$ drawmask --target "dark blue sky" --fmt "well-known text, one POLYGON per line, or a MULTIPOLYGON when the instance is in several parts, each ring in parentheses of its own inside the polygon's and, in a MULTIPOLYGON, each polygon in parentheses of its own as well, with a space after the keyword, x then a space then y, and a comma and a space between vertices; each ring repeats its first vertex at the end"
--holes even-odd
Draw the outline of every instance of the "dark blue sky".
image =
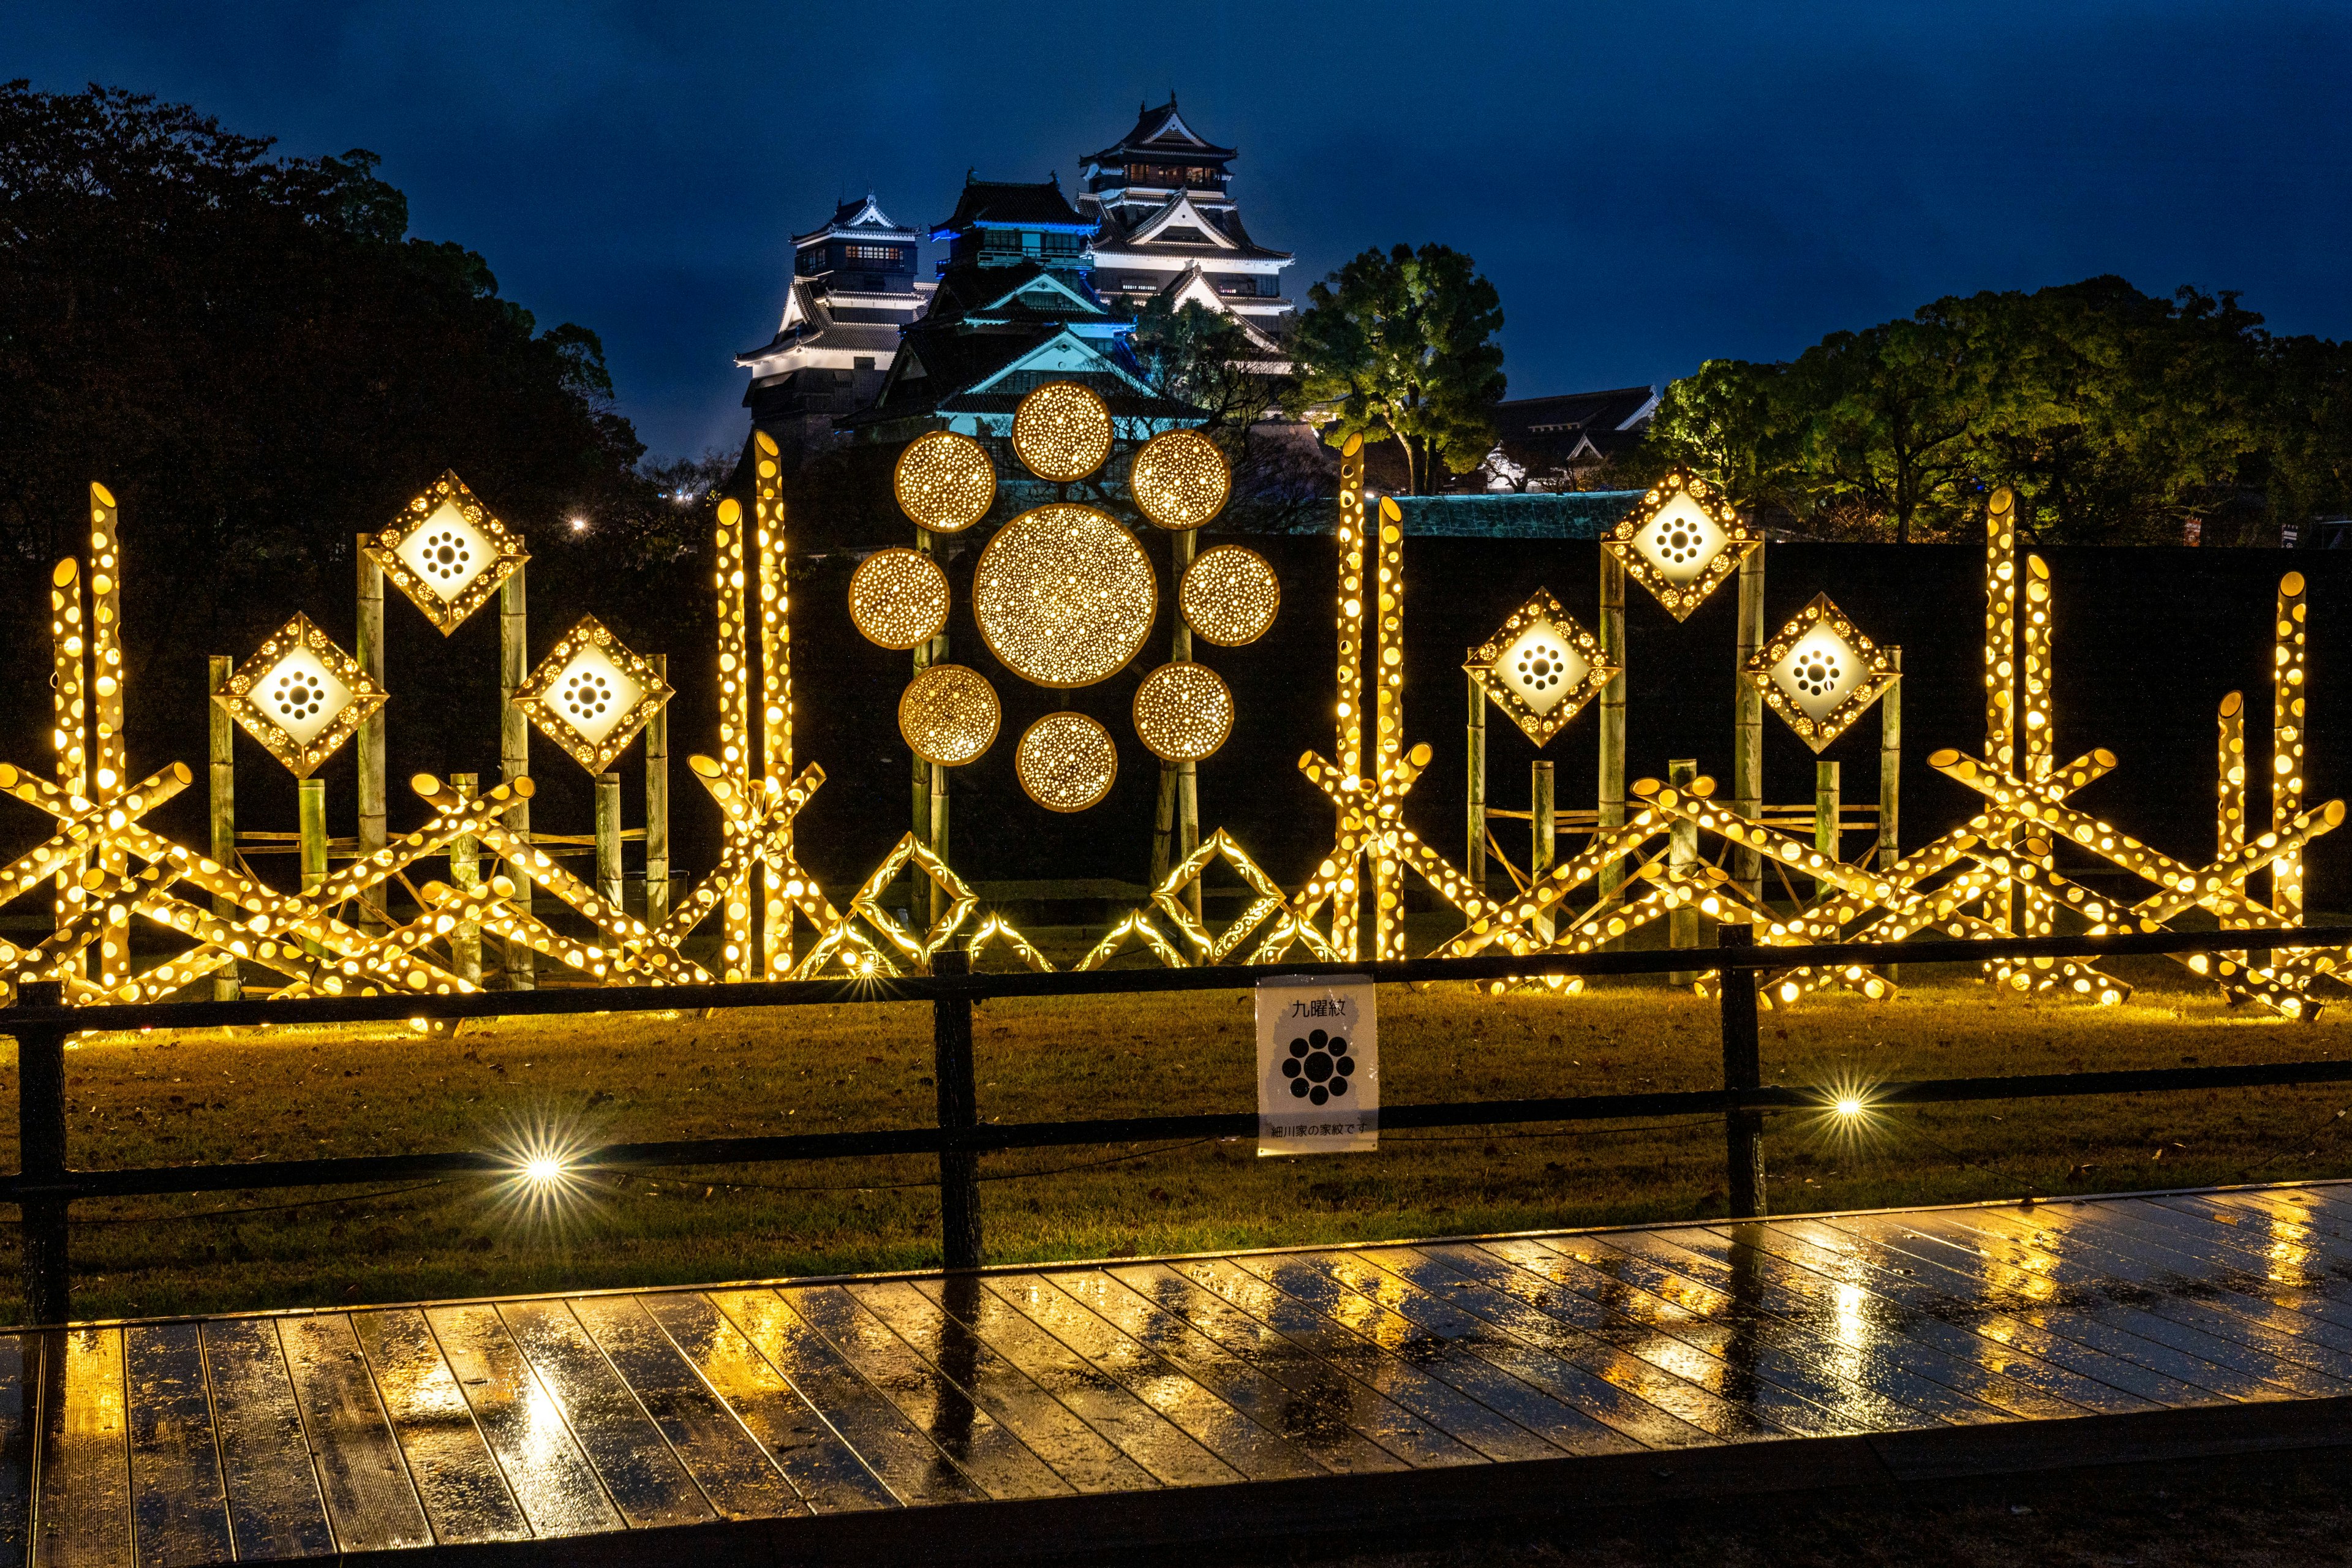
POLYGON ((789 236, 869 185, 904 223, 944 216, 968 165, 988 177, 1041 178, 1125 131, 1139 100, 1176 89, 1195 129, 1242 150, 1235 192, 1259 241, 1297 252, 1292 295, 1365 246, 1437 239, 1471 252, 1502 291, 1512 395, 1665 380, 1712 356, 1787 357, 1832 330, 1887 319, 1943 293, 2038 287, 2111 270, 2146 289, 2237 288, 2276 331, 2352 336, 2352 7, 2343 4, 1702 5, 1257 4, 690 5, 255 3, 218 6, 0 1, 0 73, 62 90, 95 79, 188 101, 299 153, 371 148, 411 200, 415 232, 476 247, 542 324, 575 319, 604 335, 624 406, 658 455, 736 444, 743 425, 733 352, 766 341, 781 304, 789 236))

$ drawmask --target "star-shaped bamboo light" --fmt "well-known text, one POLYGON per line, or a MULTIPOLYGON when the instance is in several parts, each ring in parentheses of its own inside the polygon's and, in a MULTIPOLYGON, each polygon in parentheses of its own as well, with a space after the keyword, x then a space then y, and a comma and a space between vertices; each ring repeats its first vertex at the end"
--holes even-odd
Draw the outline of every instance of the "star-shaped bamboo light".
POLYGON ((1893 658, 1856 627, 1822 593, 1759 650, 1745 667, 1745 677, 1761 691, 1766 701, 1814 752, 1821 752, 1901 679, 1893 658))
POLYGON ((1598 640, 1569 616, 1547 590, 1539 589, 1484 645, 1469 651, 1465 668, 1480 689, 1520 728, 1533 744, 1542 747, 1620 671, 1606 662, 1598 640))
POLYGON ((445 472, 427 490, 411 500, 394 522, 365 546, 366 552, 445 636, 450 635, 530 558, 519 535, 509 531, 452 472, 445 472))
POLYGON ((1678 469, 1663 478, 1602 541, 1602 548, 1622 563, 1629 576, 1644 585, 1677 621, 1685 620, 1763 542, 1706 481, 1678 469))
POLYGON ((604 773, 674 693, 648 660, 631 651, 591 614, 564 636, 514 695, 513 702, 543 732, 591 773, 604 773))
POLYGON ((229 677, 226 687, 214 700, 298 778, 307 777, 331 757, 386 700, 387 694, 361 667, 303 615, 298 614, 229 677))

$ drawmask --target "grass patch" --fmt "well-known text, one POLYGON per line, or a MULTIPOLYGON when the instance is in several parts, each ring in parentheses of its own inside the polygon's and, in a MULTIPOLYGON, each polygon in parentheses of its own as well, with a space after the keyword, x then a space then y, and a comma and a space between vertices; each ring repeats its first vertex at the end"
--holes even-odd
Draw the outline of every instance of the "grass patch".
MULTIPOLYGON (((597 1142, 928 1124, 933 1105, 928 1008, 844 1005, 690 1016, 634 1015, 480 1023, 445 1038, 398 1027, 85 1037, 67 1055, 70 1163, 90 1168, 525 1145, 537 1134, 597 1142)), ((499 1181, 469 1177, 394 1192, 221 1194, 77 1205, 73 1239, 77 1316, 137 1316, 915 1268, 939 1260, 930 1161, 900 1157, 590 1178, 556 1205, 532 1206, 499 1181)), ((1719 1119, 1656 1123, 1397 1132, 1373 1155, 1262 1161, 1249 1141, 1007 1152, 983 1162, 986 1234, 992 1261, 1047 1260, 1704 1216, 1723 1212, 1719 1119)), ((1805 1112, 1770 1118, 1766 1152, 1772 1209, 1782 1212, 2352 1174, 2352 1086, 1927 1107, 1876 1114, 1862 1131, 1805 1112)), ((2276 1060, 2340 1052, 2351 1037, 2335 1017, 2294 1025, 2232 1007, 2154 961, 2126 971, 2143 989, 2116 1009, 2010 998, 1966 979, 1921 977, 1888 1005, 1832 995, 1763 1019, 1767 1080, 1799 1083, 2276 1060)), ((1703 1088, 1720 1082, 1714 1007, 1654 984, 1619 984, 1575 996, 1475 997, 1461 986, 1381 989, 1383 1096, 1390 1102, 1703 1088)), ((1008 1121, 1249 1108, 1255 1071, 1251 997, 1223 993, 987 1003, 974 1023, 982 1115, 1008 1121)), ((0 1279, 16 1281, 14 1227, 0 1227, 0 1279)))

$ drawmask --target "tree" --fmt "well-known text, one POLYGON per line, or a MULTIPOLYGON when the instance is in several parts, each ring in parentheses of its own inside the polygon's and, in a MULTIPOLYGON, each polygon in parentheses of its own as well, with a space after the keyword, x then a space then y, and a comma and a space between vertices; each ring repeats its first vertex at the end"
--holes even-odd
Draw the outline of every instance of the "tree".
POLYGON ((1309 307, 1297 320, 1291 344, 1300 370, 1293 409, 1328 408, 1333 416, 1326 438, 1361 435, 1367 442, 1396 439, 1404 457, 1412 494, 1431 493, 1439 465, 1458 475, 1475 468, 1496 443, 1492 410, 1506 391, 1502 348, 1494 340, 1504 320, 1497 292, 1464 253, 1431 243, 1416 252, 1401 244, 1386 254, 1369 248, 1309 291, 1309 307))
POLYGON ((1292 367, 1280 348, 1271 352, 1234 316, 1192 301, 1175 308, 1156 297, 1139 313, 1131 345, 1153 389, 1204 412, 1200 427, 1223 452, 1234 477, 1234 498, 1220 526, 1247 531, 1285 531, 1302 523, 1329 494, 1326 477, 1313 457, 1312 435, 1296 424, 1269 419, 1293 394, 1292 367))
POLYGON ((1908 542, 1922 511, 1948 500, 1966 461, 1966 438, 1984 419, 1983 368, 1968 331, 1938 306, 1929 306, 1912 318, 1854 332, 1835 333, 1799 358, 1784 380, 1807 416, 1796 437, 1803 485, 1815 505, 1853 503, 1891 523, 1896 542, 1908 542))
POLYGON ((1694 374, 1667 384, 1641 446, 1622 467, 1627 481, 1648 485, 1672 467, 1681 467, 1705 479, 1744 510, 1785 500, 1779 480, 1788 468, 1787 432, 1775 423, 1774 391, 1785 367, 1732 360, 1709 360, 1694 374))

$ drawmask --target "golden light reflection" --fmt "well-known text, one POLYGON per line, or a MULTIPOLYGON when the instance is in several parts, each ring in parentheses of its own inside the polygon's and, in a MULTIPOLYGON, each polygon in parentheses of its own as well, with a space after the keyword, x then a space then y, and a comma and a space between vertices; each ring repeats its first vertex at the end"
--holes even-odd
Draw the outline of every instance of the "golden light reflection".
POLYGON ((986 449, 971 437, 947 430, 927 432, 908 446, 894 467, 894 494, 902 511, 916 524, 932 532, 956 532, 981 520, 992 503, 998 481, 986 449))
POLYGON ((1095 684, 1126 668, 1148 637, 1157 608, 1157 585, 1151 563, 1131 534, 1108 515, 1086 506, 1055 503, 1023 513, 992 537, 974 570, 971 592, 974 616, 989 649, 1017 675, 1039 686, 1070 689, 1095 684))
POLYGON ((1153 437, 1136 454, 1130 468, 1129 490, 1139 510, 1156 526, 1169 531, 1188 531, 1205 525, 1223 509, 1231 492, 1231 474, 1223 456, 1212 439, 1193 429, 1173 429, 1153 437))
POLYGON ((950 606, 950 588, 945 575, 928 553, 901 547, 878 551, 861 563, 853 574, 848 594, 850 615, 859 632, 879 647, 908 650, 935 636, 946 622, 950 606))
POLYGON ((1012 439, 1017 456, 1033 473, 1049 481, 1072 482, 1087 478, 1101 467, 1112 448, 1113 426, 1107 406, 1094 390, 1076 383, 1058 382, 1043 384, 1024 396, 1015 413, 1012 439))

